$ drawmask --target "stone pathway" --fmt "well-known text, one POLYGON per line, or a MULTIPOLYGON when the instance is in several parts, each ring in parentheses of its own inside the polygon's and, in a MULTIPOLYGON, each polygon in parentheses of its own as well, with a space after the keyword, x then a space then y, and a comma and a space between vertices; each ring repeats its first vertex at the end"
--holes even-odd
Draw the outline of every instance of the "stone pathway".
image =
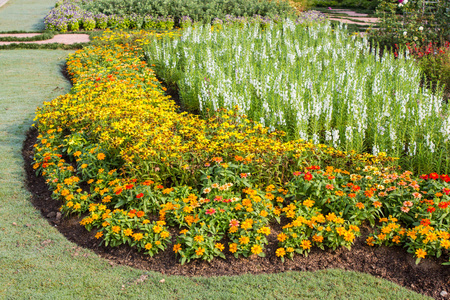
POLYGON ((361 13, 357 13, 348 9, 334 9, 333 8, 329 9, 330 13, 326 13, 328 16, 329 20, 339 21, 344 23, 351 24, 364 25, 368 26, 376 24, 379 20, 378 18, 370 17, 368 17, 368 14, 361 13), (348 16, 338 16, 335 14, 344 14, 348 16))
MULTIPOLYGON (((69 45, 69 44, 82 43, 86 43, 90 41, 89 34, 57 34, 53 38, 45 40, 37 41, 20 41, 16 42, 12 41, 4 42, 0 41, 0 45, 7 45, 15 43, 22 43, 26 44, 29 43, 42 44, 57 43, 69 45)), ((0 37, 32 37, 41 34, 39 33, 26 33, 22 34, 0 34, 0 37)))

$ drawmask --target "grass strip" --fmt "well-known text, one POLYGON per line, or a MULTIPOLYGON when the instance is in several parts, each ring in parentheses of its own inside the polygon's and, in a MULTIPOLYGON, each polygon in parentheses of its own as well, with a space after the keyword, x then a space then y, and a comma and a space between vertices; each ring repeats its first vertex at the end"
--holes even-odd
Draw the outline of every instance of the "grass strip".
POLYGON ((54 32, 45 32, 39 35, 28 37, 16 37, 12 36, 2 37, 0 35, 0 41, 12 41, 17 42, 34 41, 38 41, 47 40, 53 38, 55 34, 54 32))
POLYGON ((3 31, 21 30, 28 31, 44 31, 44 18, 49 11, 54 7, 56 0, 13 0, 15 1, 10 1, 0 8, 0 30, 3 31))

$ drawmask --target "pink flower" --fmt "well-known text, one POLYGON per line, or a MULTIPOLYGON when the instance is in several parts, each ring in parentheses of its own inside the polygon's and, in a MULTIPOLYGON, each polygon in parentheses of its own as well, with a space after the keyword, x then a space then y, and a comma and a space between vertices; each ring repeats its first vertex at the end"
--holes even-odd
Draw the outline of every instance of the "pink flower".
POLYGON ((402 208, 401 206, 401 211, 405 213, 408 213, 410 209, 409 207, 403 206, 402 208))
POLYGON ((412 207, 413 205, 414 204, 410 201, 405 201, 404 200, 403 205, 407 207, 412 207))
POLYGON ((238 220, 234 219, 230 220, 229 226, 232 227, 238 227, 240 222, 238 220))
POLYGON ((421 194, 417 192, 411 194, 415 197, 413 198, 420 199, 422 198, 422 194, 421 194))
POLYGON ((209 208, 211 209, 207 209, 206 212, 207 215, 212 215, 217 212, 216 211, 214 208, 209 208))

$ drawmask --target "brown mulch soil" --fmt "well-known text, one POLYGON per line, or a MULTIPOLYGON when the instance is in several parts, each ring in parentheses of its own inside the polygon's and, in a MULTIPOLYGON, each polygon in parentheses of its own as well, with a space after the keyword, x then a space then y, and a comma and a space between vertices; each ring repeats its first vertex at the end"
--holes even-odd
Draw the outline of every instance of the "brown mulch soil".
MULTIPOLYGON (((330 250, 313 249, 308 257, 295 256, 294 260, 287 260, 283 263, 275 255, 277 244, 276 236, 281 226, 273 225, 266 252, 266 258, 237 258, 226 252, 227 260, 216 258, 210 263, 203 261, 195 261, 181 266, 173 251, 169 249, 151 258, 127 246, 122 246, 115 248, 110 248, 100 245, 100 241, 94 237, 95 231, 89 232, 79 224, 81 217, 75 217, 62 218, 58 212, 61 203, 52 199, 47 185, 42 177, 36 177, 35 172, 32 167, 33 146, 36 142, 37 130, 30 130, 24 143, 22 152, 25 162, 28 189, 33 193, 32 201, 35 207, 41 211, 42 216, 48 220, 49 224, 56 227, 66 238, 82 247, 91 249, 100 256, 108 260, 111 265, 126 265, 140 269, 156 271, 169 275, 200 276, 210 276, 270 273, 276 273, 290 270, 303 271, 312 271, 331 268, 336 268, 367 273, 377 277, 381 277, 414 291, 439 299, 448 299, 450 296, 442 296, 444 290, 450 294, 450 266, 440 265, 446 260, 430 258, 422 260, 420 264, 416 265, 413 255, 407 253, 402 247, 370 247, 365 244, 365 239, 370 231, 371 227, 362 227, 362 237, 357 239, 351 251, 340 249, 334 252, 330 250)), ((178 235, 174 229, 172 236, 178 235)))

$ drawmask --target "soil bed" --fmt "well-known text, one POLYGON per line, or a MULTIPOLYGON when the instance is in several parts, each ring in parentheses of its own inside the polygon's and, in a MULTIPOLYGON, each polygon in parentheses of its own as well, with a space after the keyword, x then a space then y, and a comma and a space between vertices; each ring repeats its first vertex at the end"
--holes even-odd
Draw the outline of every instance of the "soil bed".
MULTIPOLYGON (((312 271, 331 268, 336 268, 367 273, 377 277, 381 277, 417 292, 439 299, 449 299, 440 295, 442 291, 450 292, 450 267, 440 265, 446 260, 433 258, 423 259, 419 265, 415 265, 415 258, 400 247, 370 247, 365 244, 365 239, 372 229, 367 226, 361 228, 362 236, 356 240, 352 250, 340 249, 334 252, 330 250, 324 251, 316 248, 312 250, 308 257, 296 255, 292 261, 288 259, 283 263, 275 255, 277 244, 276 235, 282 230, 278 224, 271 224, 272 232, 269 236, 269 244, 266 249, 266 257, 235 258, 230 252, 226 251, 227 260, 216 258, 212 262, 196 261, 184 265, 180 264, 170 246, 167 250, 156 255, 152 258, 137 251, 127 246, 112 248, 101 246, 100 241, 95 238, 95 230, 89 232, 78 223, 83 217, 73 217, 63 218, 58 214, 61 203, 52 199, 51 194, 42 176, 37 178, 32 167, 33 146, 36 142, 37 131, 33 129, 27 133, 22 150, 27 178, 27 187, 33 195, 32 200, 35 207, 41 211, 42 216, 48 220, 49 224, 56 227, 67 239, 82 247, 91 249, 100 256, 108 260, 111 265, 126 265, 140 269, 156 271, 168 275, 201 276, 211 276, 270 273, 274 273, 292 270, 299 271, 312 271)), ((178 230, 176 227, 171 233, 174 242, 178 230)))

